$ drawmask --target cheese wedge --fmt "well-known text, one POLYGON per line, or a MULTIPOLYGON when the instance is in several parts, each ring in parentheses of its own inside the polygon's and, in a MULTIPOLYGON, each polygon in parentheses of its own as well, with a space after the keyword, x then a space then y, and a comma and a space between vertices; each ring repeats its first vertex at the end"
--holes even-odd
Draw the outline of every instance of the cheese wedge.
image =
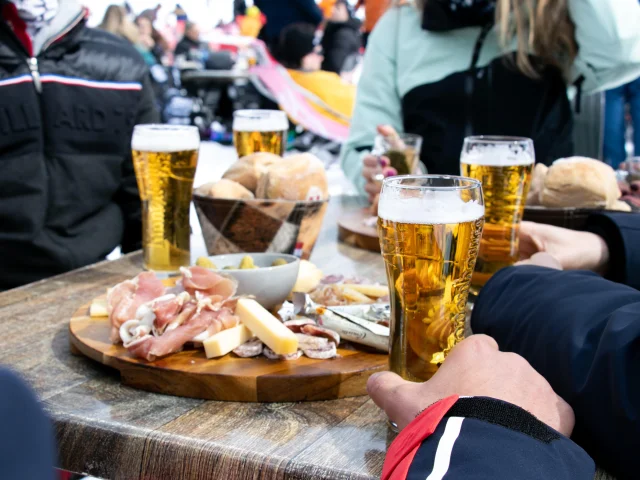
POLYGON ((389 288, 385 285, 371 285, 349 284, 345 284, 343 285, 351 290, 356 291, 369 297, 374 298, 378 298, 383 297, 389 295, 389 288))
POLYGON ((108 316, 107 306, 106 299, 99 299, 93 301, 90 306, 90 317, 103 317, 108 316))
POLYGON ((298 340, 294 333, 268 311, 253 299, 243 299, 238 300, 235 313, 240 319, 241 323, 245 325, 256 336, 272 350, 277 354, 282 355, 289 355, 297 352, 298 348, 298 340))
POLYGON ((306 260, 301 260, 300 263, 298 275, 296 282, 291 292, 297 292, 308 293, 315 289, 319 284, 323 276, 322 271, 312 263, 306 260))
POLYGON ((253 335, 251 331, 243 324, 222 331, 212 336, 203 342, 205 353, 207 358, 213 358, 223 356, 249 340, 253 335))

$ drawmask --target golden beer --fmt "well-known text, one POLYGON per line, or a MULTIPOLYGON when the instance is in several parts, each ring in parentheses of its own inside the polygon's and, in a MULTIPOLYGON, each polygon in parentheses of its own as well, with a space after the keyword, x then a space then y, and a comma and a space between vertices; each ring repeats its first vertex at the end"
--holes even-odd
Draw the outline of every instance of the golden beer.
POLYGON ((502 268, 512 265, 519 260, 519 228, 522 218, 534 163, 533 146, 529 139, 509 139, 502 144, 495 139, 491 139, 489 144, 481 144, 479 148, 472 148, 461 155, 461 175, 482 181, 485 204, 485 224, 471 289, 472 293, 477 294, 492 275, 502 268), (516 141, 516 147, 511 145, 516 141))
POLYGON ((239 158, 253 153, 260 152, 272 153, 278 155, 283 155, 285 151, 288 127, 288 120, 285 113, 280 111, 262 110, 239 110, 234 113, 233 132, 234 144, 236 148, 239 158))
POLYGON ((143 244, 144 267, 149 270, 161 272, 177 272, 181 266, 190 266, 190 231, 189 212, 194 178, 198 159, 199 135, 196 127, 171 126, 167 125, 141 125, 135 127, 132 142, 132 156, 142 204, 143 244))
POLYGON ((435 176, 398 177, 385 180, 380 200, 378 226, 382 253, 385 262, 390 291, 391 311, 389 369, 410 381, 425 381, 433 375, 450 349, 464 338, 466 308, 469 289, 483 227, 482 193, 479 183, 459 177, 441 177, 435 176), (465 191, 425 190, 424 197, 402 198, 389 192, 395 184, 412 179, 431 178, 442 179, 436 186, 453 182, 469 188, 465 191))

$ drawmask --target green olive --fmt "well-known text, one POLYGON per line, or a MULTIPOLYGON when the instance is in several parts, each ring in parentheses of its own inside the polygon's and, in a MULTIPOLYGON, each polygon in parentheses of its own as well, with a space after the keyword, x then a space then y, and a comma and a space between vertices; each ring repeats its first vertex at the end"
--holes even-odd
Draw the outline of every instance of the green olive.
POLYGON ((237 269, 233 266, 226 266, 222 269, 225 270, 234 270, 237 269))
POLYGON ((253 269, 257 268, 254 263, 253 258, 250 256, 246 256, 242 258, 242 259, 239 266, 239 269, 253 269))
POLYGON ((216 265, 207 257, 198 257, 196 261, 196 266, 205 267, 203 268, 217 269, 216 265))
POLYGON ((285 259, 279 258, 281 259, 276 259, 272 264, 273 267, 285 265, 288 263, 285 259))

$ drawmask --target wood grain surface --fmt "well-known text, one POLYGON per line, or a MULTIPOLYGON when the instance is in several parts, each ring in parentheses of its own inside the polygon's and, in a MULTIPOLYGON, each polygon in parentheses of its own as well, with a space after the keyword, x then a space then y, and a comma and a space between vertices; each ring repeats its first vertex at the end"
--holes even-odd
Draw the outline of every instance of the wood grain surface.
POLYGON ((303 356, 295 361, 271 360, 261 356, 254 358, 240 358, 232 353, 217 359, 207 359, 203 349, 188 349, 150 362, 133 356, 121 345, 113 345, 109 339, 111 324, 107 317, 91 318, 89 313, 90 302, 78 309, 70 319, 69 327, 71 347, 89 358, 120 371, 122 384, 154 392, 201 399, 247 402, 283 402, 329 400, 366 395, 366 382, 370 374, 387 369, 388 355, 353 349, 338 348, 338 358, 324 360, 313 359, 303 356))
MULTIPOLYGON (((113 262, 104 262, 0 294, 0 336, 3 340, 0 352, 0 363, 17 371, 34 387, 55 424, 59 452, 58 459, 60 468, 115 480, 240 479, 346 479, 369 480, 379 478, 386 450, 395 436, 387 427, 385 416, 366 396, 319 402, 287 403, 247 403, 208 401, 151 393, 122 385, 117 371, 80 355, 70 354, 68 321, 79 306, 104 293, 107 287, 136 274, 141 268, 141 254, 131 254, 113 262)), ((323 231, 311 258, 328 273, 366 276, 375 281, 385 281, 381 255, 337 243, 337 218, 342 214, 365 206, 360 200, 335 198, 331 201, 323 231)), ((612 478, 600 471, 596 478, 603 480, 612 478)))
POLYGON ((380 246, 377 228, 366 225, 364 221, 371 217, 369 208, 364 208, 346 213, 340 216, 338 220, 338 237, 340 241, 354 247, 371 251, 376 253, 380 253, 380 246))

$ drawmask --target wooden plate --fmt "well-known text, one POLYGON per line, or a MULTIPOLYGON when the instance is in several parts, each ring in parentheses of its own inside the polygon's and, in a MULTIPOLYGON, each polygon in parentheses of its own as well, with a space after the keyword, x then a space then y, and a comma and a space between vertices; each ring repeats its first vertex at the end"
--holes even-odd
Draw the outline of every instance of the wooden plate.
POLYGON ((352 246, 363 249, 375 252, 380 254, 380 246, 378 234, 376 226, 370 227, 363 222, 371 216, 368 208, 363 209, 346 215, 339 218, 338 222, 339 240, 352 246))
POLYGON ((203 350, 187 350, 150 362, 134 357, 121 345, 114 345, 109 342, 110 323, 107 317, 93 318, 89 316, 90 303, 78 309, 71 319, 69 328, 72 348, 97 361, 120 371, 122 384, 141 389, 164 394, 212 400, 251 402, 284 402, 326 400, 355 396, 366 395, 366 381, 371 374, 387 369, 388 356, 384 354, 370 353, 358 350, 337 349, 340 357, 327 360, 319 360, 303 357, 294 361, 280 361, 263 358, 242 358, 229 354, 219 359, 207 360, 203 350))

